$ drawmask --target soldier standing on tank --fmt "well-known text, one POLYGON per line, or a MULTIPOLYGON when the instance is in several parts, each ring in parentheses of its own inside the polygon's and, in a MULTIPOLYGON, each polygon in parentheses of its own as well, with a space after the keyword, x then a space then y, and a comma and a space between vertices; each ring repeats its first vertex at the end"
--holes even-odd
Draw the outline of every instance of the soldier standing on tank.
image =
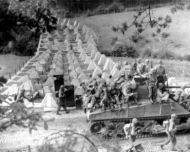
POLYGON ((136 125, 138 121, 135 117, 134 119, 133 117, 132 122, 133 123, 125 124, 123 128, 124 130, 124 132, 126 136, 126 138, 130 140, 130 146, 129 151, 133 149, 131 148, 134 148, 134 144, 136 140, 137 131, 136 130, 136 125))
POLYGON ((103 111, 104 110, 105 111, 107 107, 111 107, 110 106, 108 95, 109 94, 107 86, 103 86, 103 90, 102 88, 103 94, 102 92, 103 96, 100 103, 101 103, 103 111))
POLYGON ((151 103, 154 103, 156 98, 157 86, 157 81, 156 70, 155 69, 151 69, 149 74, 147 82, 149 94, 149 98, 151 103))
POLYGON ((137 98, 138 96, 136 91, 135 90, 136 84, 134 80, 133 82, 133 77, 130 75, 128 75, 128 80, 126 80, 124 84, 122 86, 122 92, 124 96, 125 99, 124 99, 127 104, 129 104, 129 99, 133 98, 131 99, 133 99, 135 104, 137 104, 137 98))
POLYGON ((169 119, 168 121, 168 125, 165 126, 167 137, 168 135, 168 139, 161 145, 160 146, 163 151, 164 146, 169 144, 171 141, 171 151, 177 151, 175 147, 177 142, 176 137, 176 128, 175 121, 177 117, 176 114, 172 114, 171 117, 170 121, 169 119))
POLYGON ((119 99, 120 92, 115 83, 111 83, 110 85, 109 92, 109 96, 110 96, 109 98, 111 101, 110 105, 111 103, 111 108, 114 108, 114 105, 118 105, 117 106, 120 110, 122 107, 122 103, 119 99))
POLYGON ((161 83, 165 84, 165 83, 167 80, 166 71, 164 65, 163 67, 163 62, 160 60, 158 65, 156 66, 157 80, 158 82, 156 83, 161 83))

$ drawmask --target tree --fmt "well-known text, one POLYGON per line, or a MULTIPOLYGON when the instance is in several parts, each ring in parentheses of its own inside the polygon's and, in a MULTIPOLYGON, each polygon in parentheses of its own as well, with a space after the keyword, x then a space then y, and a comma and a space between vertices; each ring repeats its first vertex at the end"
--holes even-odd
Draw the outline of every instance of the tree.
MULTIPOLYGON (((3 53, 15 53, 18 55, 33 55, 36 50, 36 45, 38 42, 40 35, 44 32, 51 32, 56 29, 56 25, 57 21, 56 17, 54 17, 50 10, 50 8, 44 3, 37 3, 38 0, 34 0, 30 1, 26 0, 22 1, 14 1, 12 0, 10 4, 9 5, 7 1, 0 0, 0 47, 0 52, 3 53), (10 42, 15 42, 10 46, 14 47, 12 48, 9 47, 10 42), (34 1, 36 1, 36 3, 31 3, 34 1), (30 43, 33 42, 32 44, 30 43)), ((44 1, 40 1, 40 2, 44 2, 45 0, 44 1)))
MULTIPOLYGON (((167 15, 164 16, 166 17, 159 16, 155 16, 152 4, 152 3, 157 0, 142 0, 138 10, 137 10, 135 16, 134 14, 133 19, 130 23, 128 22, 124 22, 120 25, 112 27, 112 29, 114 32, 118 32, 122 34, 123 36, 128 38, 132 43, 136 43, 137 44, 142 40, 149 42, 143 35, 144 32, 150 29, 152 29, 152 39, 157 43, 153 43, 159 45, 158 47, 159 49, 161 45, 164 49, 167 45, 167 38, 170 36, 168 32, 167 34, 167 29, 170 25, 172 23, 172 19, 171 16, 167 15), (130 29, 134 29, 134 32, 129 36, 128 32, 130 29)), ((177 1, 179 2, 175 2, 175 4, 171 11, 175 12, 180 9, 184 6, 184 2, 183 4, 182 1, 177 1)))

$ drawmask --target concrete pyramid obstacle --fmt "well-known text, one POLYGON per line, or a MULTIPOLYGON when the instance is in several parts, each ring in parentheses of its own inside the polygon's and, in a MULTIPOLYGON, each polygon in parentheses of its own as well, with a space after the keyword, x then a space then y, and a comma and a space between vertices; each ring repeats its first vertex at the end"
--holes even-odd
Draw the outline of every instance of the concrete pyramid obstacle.
POLYGON ((96 65, 94 61, 91 61, 87 69, 88 70, 94 70, 96 67, 96 65))
POLYGON ((101 56, 98 62, 98 65, 101 66, 105 65, 106 60, 106 56, 105 55, 101 55, 101 56))
POLYGON ((102 73, 102 69, 101 71, 100 67, 96 66, 96 67, 92 75, 92 76, 94 79, 97 75, 102 73))
POLYGON ((57 101, 55 97, 54 97, 52 93, 46 93, 45 96, 40 105, 43 109, 45 111, 56 111, 57 109, 57 101))

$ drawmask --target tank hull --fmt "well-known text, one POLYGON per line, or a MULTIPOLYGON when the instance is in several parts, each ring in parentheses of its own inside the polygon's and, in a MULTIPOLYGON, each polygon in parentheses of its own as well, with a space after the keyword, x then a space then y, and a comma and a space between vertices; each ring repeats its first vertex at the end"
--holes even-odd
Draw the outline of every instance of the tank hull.
POLYGON ((128 108, 127 107, 120 110, 119 109, 117 110, 97 111, 89 114, 89 120, 91 123, 90 131, 94 134, 99 135, 103 137, 110 138, 120 137, 121 138, 125 137, 125 135, 123 131, 123 128, 126 123, 130 123, 133 118, 137 118, 139 121, 138 127, 137 128, 139 133, 138 135, 139 137, 143 137, 156 136, 165 134, 165 130, 162 126, 163 121, 170 118, 170 115, 174 113, 176 114, 178 118, 176 123, 178 128, 177 131, 182 133, 187 131, 188 130, 189 132, 190 124, 188 125, 187 126, 187 121, 190 116, 190 113, 177 103, 174 103, 175 110, 171 108, 170 104, 162 104, 157 103, 153 104, 145 104, 136 106, 132 106, 128 108))

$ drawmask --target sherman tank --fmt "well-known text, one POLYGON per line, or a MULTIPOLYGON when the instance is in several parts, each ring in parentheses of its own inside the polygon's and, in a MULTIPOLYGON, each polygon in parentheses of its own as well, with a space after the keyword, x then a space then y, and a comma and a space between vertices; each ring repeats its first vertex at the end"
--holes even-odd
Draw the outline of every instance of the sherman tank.
MULTIPOLYGON (((123 127, 126 123, 130 123, 133 118, 137 118, 138 122, 137 127, 138 137, 148 137, 153 136, 164 135, 165 133, 164 129, 162 126, 164 120, 169 119, 171 114, 176 114, 177 116, 176 125, 177 123, 177 133, 187 133, 190 129, 190 124, 188 121, 189 116, 190 118, 190 113, 185 109, 177 102, 174 102, 174 108, 175 106, 174 110, 169 103, 162 103, 164 104, 156 103, 150 103, 148 96, 148 89, 146 85, 142 83, 138 83, 137 87, 138 99, 138 105, 129 105, 131 106, 124 105, 122 109, 120 109, 108 110, 104 111, 100 109, 96 110, 93 112, 89 113, 88 118, 88 119, 90 123, 90 129, 91 133, 102 137, 110 139, 111 138, 124 138, 125 136, 123 129, 123 127)), ((166 86, 167 90, 169 91, 174 88, 181 88, 178 86, 166 86)))

